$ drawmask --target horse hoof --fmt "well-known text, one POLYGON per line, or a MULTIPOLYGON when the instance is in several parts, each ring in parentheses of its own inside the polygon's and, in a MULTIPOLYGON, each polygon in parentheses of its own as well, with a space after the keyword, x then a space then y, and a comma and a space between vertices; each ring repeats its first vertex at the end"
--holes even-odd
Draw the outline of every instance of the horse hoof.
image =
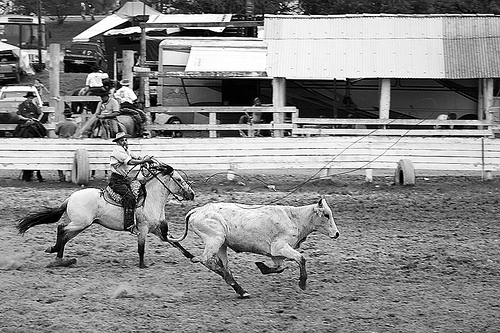
POLYGON ((189 260, 193 263, 201 263, 201 261, 198 257, 194 257, 189 260))
POLYGON ((300 281, 299 284, 300 289, 305 290, 306 290, 306 282, 304 281, 300 281))
POLYGON ((45 250, 46 253, 53 253, 53 246, 51 246, 47 248, 45 250))
POLYGON ((248 292, 244 292, 242 295, 241 293, 239 297, 242 299, 250 298, 250 294, 248 292))
POLYGON ((77 260, 74 258, 66 260, 64 259, 57 259, 53 262, 47 265, 46 267, 50 268, 51 267, 68 267, 72 265, 76 264, 77 260))

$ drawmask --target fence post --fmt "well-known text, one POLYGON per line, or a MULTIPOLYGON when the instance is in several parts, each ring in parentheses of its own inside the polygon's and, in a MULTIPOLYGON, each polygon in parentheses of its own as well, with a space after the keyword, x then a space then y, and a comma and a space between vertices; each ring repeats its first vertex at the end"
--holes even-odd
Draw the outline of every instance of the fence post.
MULTIPOLYGON (((209 115, 209 125, 215 125, 217 124, 216 113, 214 112, 210 112, 209 115)), ((209 130, 209 137, 212 138, 216 138, 217 136, 217 131, 215 130, 209 130)))

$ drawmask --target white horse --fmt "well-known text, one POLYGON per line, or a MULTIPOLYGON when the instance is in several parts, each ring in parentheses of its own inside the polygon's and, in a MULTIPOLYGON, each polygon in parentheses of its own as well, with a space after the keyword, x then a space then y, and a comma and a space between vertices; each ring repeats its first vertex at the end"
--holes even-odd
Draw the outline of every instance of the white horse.
MULTIPOLYGON (((76 263, 76 259, 63 261, 64 248, 66 243, 88 227, 95 223, 116 231, 124 231, 124 208, 108 199, 102 189, 88 188, 75 192, 66 199, 59 208, 47 208, 41 211, 33 213, 22 219, 17 226, 19 233, 24 234, 27 230, 36 225, 55 223, 66 213, 70 221, 67 225, 62 224, 58 226, 56 244, 45 251, 51 253, 57 252, 56 262, 52 265, 66 266, 76 263)), ((146 168, 148 174, 144 179, 145 197, 143 203, 136 208, 136 217, 138 229, 138 239, 139 267, 145 268, 144 252, 147 233, 152 233, 176 247, 187 256, 191 255, 177 243, 171 242, 168 236, 168 225, 165 219, 165 206, 171 195, 180 200, 194 200, 195 193, 187 182, 170 166, 164 164, 152 165, 146 168)))

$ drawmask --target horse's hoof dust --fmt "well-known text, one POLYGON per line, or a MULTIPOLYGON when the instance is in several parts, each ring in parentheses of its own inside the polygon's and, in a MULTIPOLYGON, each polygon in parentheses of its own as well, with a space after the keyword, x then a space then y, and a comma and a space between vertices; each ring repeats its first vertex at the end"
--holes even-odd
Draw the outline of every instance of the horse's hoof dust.
POLYGON ((47 268, 54 267, 68 267, 72 265, 76 264, 77 260, 74 258, 70 259, 56 259, 54 262, 50 263, 46 266, 47 268))

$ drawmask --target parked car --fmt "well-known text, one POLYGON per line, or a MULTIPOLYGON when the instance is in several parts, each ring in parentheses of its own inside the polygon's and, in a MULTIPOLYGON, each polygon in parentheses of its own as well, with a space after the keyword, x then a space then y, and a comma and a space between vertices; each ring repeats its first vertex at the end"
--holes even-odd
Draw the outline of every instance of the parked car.
POLYGON ((0 81, 11 81, 19 84, 22 70, 21 70, 19 57, 11 50, 2 50, 0 53, 0 81))
POLYGON ((25 96, 28 92, 32 92, 36 96, 34 99, 34 103, 40 106, 48 105, 48 102, 44 103, 36 87, 29 85, 13 85, 11 86, 5 86, 0 89, 0 102, 4 101, 9 102, 18 102, 20 103, 26 100, 25 96))
POLYGON ((70 45, 70 47, 65 49, 64 64, 64 73, 77 72, 81 72, 88 73, 92 72, 92 68, 95 66, 100 69, 106 72, 108 68, 108 65, 103 47, 99 43, 85 42, 77 42, 70 45))

